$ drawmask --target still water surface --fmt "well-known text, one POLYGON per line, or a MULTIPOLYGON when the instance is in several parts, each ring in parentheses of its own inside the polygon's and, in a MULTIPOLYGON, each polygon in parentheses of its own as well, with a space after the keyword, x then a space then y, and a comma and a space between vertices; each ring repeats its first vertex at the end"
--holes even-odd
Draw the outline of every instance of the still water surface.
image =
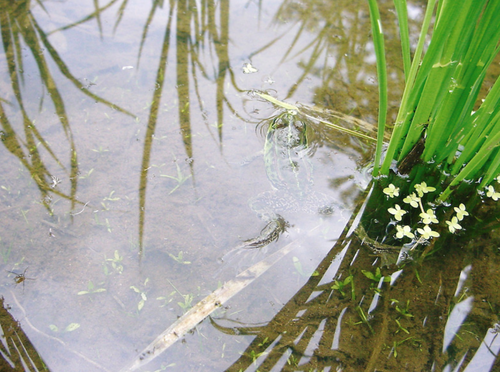
MULTIPOLYGON (((333 215, 325 217, 296 213, 286 217, 292 226, 278 241, 260 250, 239 250, 225 257, 243 240, 256 236, 265 224, 247 204, 250 199, 271 190, 262 156, 264 136, 258 128, 280 110, 252 93, 263 90, 281 100, 333 109, 374 124, 376 116, 376 78, 366 5, 363 1, 310 2, 274 1, 166 2, 114 1, 100 4, 90 1, 31 1, 2 5, 3 50, 0 55, 0 96, 3 144, 0 148, 0 205, 1 293, 51 371, 121 371, 154 339, 197 302, 248 267, 289 243, 297 242, 295 250, 213 314, 217 320, 226 319, 225 327, 258 327, 273 318, 307 280, 337 240, 368 180, 362 171, 374 154, 372 144, 323 127, 313 159, 315 191, 327 194, 336 204, 333 215)), ((250 333, 236 337, 206 320, 142 370, 213 371, 229 369, 255 337, 250 333)), ((391 107, 395 111, 403 77, 397 50, 393 48, 391 107)), ((389 45, 395 41, 395 22, 386 29, 389 45)), ((292 365, 286 352, 275 369, 292 365)), ((410 6, 412 18, 419 19, 421 7, 410 6)), ((328 274, 328 281, 336 275, 337 262, 328 274)))
MULTIPOLYGON (((363 114, 370 120, 368 94, 363 106, 341 86, 330 91, 327 85, 351 83, 348 73, 357 81, 351 88, 374 91, 373 66, 361 66, 369 54, 357 40, 344 37, 351 27, 367 27, 366 14, 358 15, 356 5, 326 20, 320 4, 231 2, 187 4, 180 2, 146 4, 140 1, 100 3, 75 1, 22 3, 26 10, 9 5, 1 26, 11 30, 18 49, 12 50, 5 41, 1 65, 2 114, 9 122, 13 133, 5 131, 0 175, 2 223, 1 240, 3 275, 2 292, 17 318, 30 320, 25 330, 52 371, 116 370, 123 367, 190 306, 272 250, 295 239, 322 220, 316 216, 290 221, 294 226, 278 243, 254 252, 245 252, 223 262, 219 259, 245 239, 255 236, 264 225, 246 203, 250 198, 270 189, 260 153, 264 140, 255 126, 277 112, 272 105, 248 93, 257 88, 293 103, 332 105, 341 99, 343 112, 363 114), (16 285, 14 276, 25 271, 26 280, 16 285), (343 90, 343 98, 335 96, 336 89, 343 90)), ((370 158, 372 147, 340 135, 336 142, 322 144, 314 156, 315 188, 330 195, 338 207, 323 223, 319 236, 302 245, 218 314, 250 324, 268 321, 307 278, 342 229, 353 202, 365 181, 355 171, 370 158)), ((159 362, 178 370, 222 370, 240 354, 252 337, 235 340, 204 322, 166 353, 159 362)), ((369 40, 365 29, 362 42, 369 40)))

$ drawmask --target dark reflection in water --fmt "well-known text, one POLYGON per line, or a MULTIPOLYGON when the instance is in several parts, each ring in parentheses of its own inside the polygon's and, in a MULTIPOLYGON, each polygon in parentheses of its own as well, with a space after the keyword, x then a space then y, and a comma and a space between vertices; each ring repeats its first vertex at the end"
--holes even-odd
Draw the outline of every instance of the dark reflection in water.
MULTIPOLYGON (((5 273, 0 289, 51 371, 119 370, 190 307, 239 271, 218 259, 262 228, 262 223, 248 205, 248 200, 271 189, 260 153, 264 140, 255 127, 283 111, 256 97, 254 91, 264 91, 318 116, 332 120, 333 110, 373 123, 377 104, 375 72, 366 2, 345 1, 321 2, 154 1, 147 4, 137 1, 0 1, 2 44, 0 59, 0 116, 1 128, 0 167, 0 269, 5 273), (33 280, 16 287, 7 271, 22 273, 28 267, 33 280)), ((341 366, 347 370, 378 365, 376 357, 389 355, 396 366, 408 350, 415 361, 443 359, 456 348, 453 358, 460 358, 464 349, 454 337, 445 357, 439 354, 441 339, 432 340, 432 353, 422 354, 427 341, 409 326, 417 319, 398 314, 396 309, 424 302, 430 306, 439 292, 449 297, 434 311, 443 317, 425 329, 442 335, 453 286, 464 266, 458 257, 449 274, 434 274, 418 267, 421 284, 409 269, 400 292, 382 296, 371 323, 362 321, 369 309, 367 300, 376 290, 361 270, 371 270, 371 255, 359 253, 354 264, 349 266, 352 242, 340 239, 332 249, 368 181, 361 168, 372 159, 371 143, 319 125, 314 132, 314 188, 340 203, 333 216, 323 221, 322 230, 217 312, 212 323, 207 320, 156 359, 151 368, 181 370, 255 369, 254 358, 265 360, 262 368, 300 369, 341 366), (430 295, 416 291, 411 299, 404 292, 428 282, 430 295), (228 328, 221 318, 246 324, 228 328), (449 286, 438 289, 439 278, 449 278, 449 286), (369 343, 379 334, 390 335, 382 342, 369 343), (367 346, 360 351, 351 340, 359 340, 367 346), (353 285, 344 282, 352 274, 353 285), (379 349, 370 355, 374 343, 379 349), (356 288, 356 301, 350 288, 356 288)), ((288 234, 268 246, 270 252, 299 239, 320 219, 298 216, 288 234)), ((390 48, 391 108, 396 109, 403 77, 398 48, 390 48)), ((494 314, 497 310, 494 286, 484 280, 477 288, 494 314)), ((485 315, 474 333, 482 339, 493 319, 485 315)), ((385 30, 389 45, 398 44, 395 20, 385 30)), ((418 27, 419 5, 410 5, 415 18, 410 27, 418 27)), ((391 19, 390 2, 382 3, 382 10, 391 19)), ((489 339, 488 347, 493 351, 497 340, 489 339)), ((269 253, 259 250, 254 261, 269 253)), ((255 262, 245 258, 242 267, 255 262)))
MULTIPOLYGON (((266 325, 242 325, 230 316, 211 319, 213 325, 223 333, 237 337, 254 336, 251 343, 227 371, 256 370, 326 370, 331 369, 349 371, 398 370, 402 368, 412 371, 437 370, 497 371, 500 343, 497 339, 499 298, 497 289, 492 288, 498 280, 497 268, 500 263, 496 247, 497 235, 494 231, 477 239, 476 231, 485 229, 485 225, 471 227, 471 233, 461 239, 452 239, 450 235, 441 245, 441 249, 422 265, 410 263, 402 266, 379 267, 374 261, 376 255, 355 231, 355 211, 339 240, 321 262, 307 282, 266 325)), ((488 206, 477 211, 484 221, 495 214, 495 209, 488 206)))
MULTIPOLYGON (((42 359, 24 332, 19 323, 13 318, 4 304, 4 300, 0 298, 0 326, 2 330, 0 350, 2 355, 0 362, 0 369, 3 371, 18 371, 27 370, 22 366, 32 366, 39 371, 48 371, 42 359)), ((30 372, 33 369, 27 368, 30 372)))

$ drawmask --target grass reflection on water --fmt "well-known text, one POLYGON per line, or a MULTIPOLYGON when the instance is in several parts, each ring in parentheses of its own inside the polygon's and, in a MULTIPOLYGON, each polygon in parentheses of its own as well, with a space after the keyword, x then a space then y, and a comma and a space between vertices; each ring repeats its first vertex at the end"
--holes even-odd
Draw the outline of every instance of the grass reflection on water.
MULTIPOLYGON (((7 278, 2 283, 2 295, 39 331, 63 341, 63 345, 27 326, 27 331, 52 370, 78 371, 89 362, 68 350, 74 350, 108 370, 118 370, 193 305, 219 287, 212 274, 221 267, 216 259, 259 230, 260 222, 247 205, 248 198, 270 189, 261 161, 255 161, 242 168, 237 164, 262 148, 262 139, 254 133, 257 122, 270 117, 275 108, 248 95, 242 90, 274 88, 279 99, 317 104, 373 122, 374 65, 370 61, 368 21, 364 3, 314 1, 301 4, 285 1, 277 9, 236 3, 200 1, 197 8, 181 2, 122 2, 66 4, 3 1, 1 22, 4 52, 1 98, 2 148, 0 210, 5 217, 0 235, 3 265, 11 269, 25 263, 35 281, 27 283, 24 293, 7 278), (68 324, 81 324, 75 331, 54 334, 50 324, 64 330, 68 324), (243 65, 250 62, 260 71, 244 75, 243 65), (41 78, 39 87, 27 78, 29 73, 41 78), (66 37, 66 51, 55 35, 66 37)), ((212 324, 208 319, 156 360, 172 370, 213 370, 253 368, 257 359, 262 368, 303 369, 343 365, 344 370, 360 370, 380 365, 395 369, 408 362, 415 370, 434 361, 459 360, 463 349, 480 347, 475 337, 487 336, 497 310, 495 249, 460 251, 445 265, 438 258, 421 267, 408 266, 394 285, 379 285, 361 272, 378 272, 371 266, 375 257, 350 234, 333 247, 321 237, 307 242, 292 255, 300 261, 302 273, 319 273, 304 279, 289 255, 232 301, 217 309, 212 324), (466 293, 453 294, 464 263, 474 262, 470 277, 475 300, 468 319, 446 353, 442 355, 442 335, 449 309, 466 293), (377 290, 381 296, 376 309, 369 311, 377 290)), ((372 158, 372 148, 365 143, 341 133, 324 130, 314 159, 316 186, 352 207, 365 181, 357 168, 372 158)), ((342 227, 335 216, 325 237, 332 239, 342 227)), ((280 240, 277 250, 295 239, 291 236, 280 240)), ((401 81, 402 73, 395 62, 393 76, 401 81)), ((381 275, 390 275, 393 268, 381 268, 381 275)), ((488 338, 492 351, 497 339, 488 338)))

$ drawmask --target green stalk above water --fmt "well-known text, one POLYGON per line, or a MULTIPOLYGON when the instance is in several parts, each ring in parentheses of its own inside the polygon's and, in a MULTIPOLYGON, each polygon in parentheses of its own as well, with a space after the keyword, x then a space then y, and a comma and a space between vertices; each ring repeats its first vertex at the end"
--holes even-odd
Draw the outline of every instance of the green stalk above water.
MULTIPOLYGON (((484 79, 488 68, 499 51, 500 27, 495 16, 500 14, 500 0, 487 1, 481 0, 441 1, 435 11, 436 0, 429 0, 423 22, 419 39, 411 65, 408 72, 408 46, 407 31, 408 23, 405 0, 396 0, 405 72, 405 88, 393 132, 379 172, 379 152, 383 146, 379 136, 373 175, 388 175, 394 161, 401 163, 419 141, 423 140, 424 147, 419 160, 428 165, 431 171, 449 172, 453 178, 447 182, 439 200, 444 202, 452 192, 452 187, 464 180, 479 181, 482 188, 490 184, 500 172, 500 157, 497 150, 500 140, 496 135, 500 129, 498 104, 500 84, 495 84, 477 111, 473 112, 484 79), (433 17, 435 17, 430 43, 423 57, 424 42, 428 34, 433 17)), ((385 58, 380 58, 377 52, 384 49, 379 45, 376 49, 381 107, 380 111, 385 109, 384 102, 387 86, 385 79, 385 58)), ((369 0, 373 31, 379 28, 381 21, 375 0, 369 0)), ((379 131, 384 131, 385 120, 379 117, 379 131)), ((384 41, 374 32, 374 45, 384 41)))
POLYGON ((378 125, 377 146, 376 150, 373 174, 374 176, 378 175, 380 161, 382 152, 382 148, 385 131, 387 112, 387 74, 383 32, 381 19, 376 0, 368 0, 370 8, 370 13, 374 46, 377 62, 377 72, 379 83, 379 102, 378 125))
MULTIPOLYGON (((408 17, 405 0, 395 0, 400 30, 403 64, 405 75, 405 87, 389 144, 380 165, 380 154, 384 145, 380 137, 386 120, 380 114, 385 109, 387 88, 385 58, 379 56, 383 42, 381 33, 377 34, 381 23, 376 0, 368 0, 371 18, 379 81, 380 103, 377 151, 372 175, 376 178, 357 233, 365 232, 366 240, 376 252, 398 251, 397 264, 405 260, 404 256, 414 256, 417 250, 422 259, 437 249, 431 241, 447 231, 452 234, 461 233, 465 226, 462 221, 476 205, 486 204, 489 209, 496 208, 490 203, 484 203, 485 199, 500 200, 500 139, 500 79, 495 75, 492 88, 486 93, 481 92, 491 64, 500 51, 500 24, 497 19, 500 12, 500 0, 428 0, 418 42, 412 59, 409 52, 408 17)), ((475 220, 465 220, 468 226, 482 220, 478 215, 475 220)), ((443 245, 446 240, 444 236, 438 239, 443 245)))

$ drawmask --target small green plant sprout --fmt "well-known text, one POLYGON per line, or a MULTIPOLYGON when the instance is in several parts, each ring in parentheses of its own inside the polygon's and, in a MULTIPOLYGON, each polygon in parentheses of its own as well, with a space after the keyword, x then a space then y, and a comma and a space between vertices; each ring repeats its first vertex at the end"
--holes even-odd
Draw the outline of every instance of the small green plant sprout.
POLYGON ((252 359, 252 363, 255 364, 260 357, 268 354, 268 352, 259 352, 261 353, 254 351, 256 350, 252 350, 246 355, 252 359))
POLYGON ((175 291, 174 291, 169 294, 171 295, 165 296, 160 296, 156 298, 156 300, 160 301, 164 301, 163 302, 159 307, 164 307, 166 306, 173 301, 173 297, 172 296, 177 292, 175 291))
POLYGON ((113 196, 115 192, 113 189, 109 195, 109 196, 103 198, 103 200, 101 203, 102 206, 104 210, 108 210, 110 209, 108 205, 104 202, 109 201, 111 202, 120 200, 120 198, 116 197, 113 196))
POLYGON ((267 337, 265 337, 264 340, 257 345, 260 348, 266 346, 269 344, 269 338, 267 337))
MULTIPOLYGON (((81 295, 83 295, 99 293, 107 291, 105 290, 107 289, 100 287, 102 288, 96 288, 92 282, 90 279, 87 285, 87 290, 81 291, 76 294, 81 295)), ((99 283, 102 284, 104 283, 99 283)))
POLYGON ((377 267, 375 271, 375 273, 365 270, 361 270, 364 275, 369 279, 375 282, 379 283, 382 278, 384 282, 390 282, 391 278, 390 276, 384 277, 382 276, 381 271, 379 267, 377 267))
POLYGON ((160 175, 160 177, 164 177, 169 178, 174 180, 178 183, 177 184, 169 193, 169 195, 173 193, 174 192, 186 182, 191 176, 191 174, 190 173, 187 177, 183 175, 177 160, 174 156, 174 160, 177 170, 177 176, 164 175, 160 175))
POLYGON ((115 192, 114 190, 110 192, 109 196, 106 197, 102 200, 105 201, 117 201, 121 199, 117 197, 115 197, 113 196, 115 192))
POLYGON ((335 281, 331 288, 331 289, 336 290, 338 290, 342 296, 343 297, 345 297, 346 293, 345 295, 346 288, 350 283, 352 288, 353 275, 349 275, 342 281, 341 279, 340 281, 336 280, 335 281))
POLYGON ((71 323, 67 326, 62 330, 61 330, 55 325, 52 324, 48 326, 51 330, 52 331, 56 333, 63 333, 72 332, 81 327, 79 323, 71 323))
POLYGON ((95 215, 94 216, 95 222, 98 226, 105 226, 108 232, 111 233, 112 231, 111 225, 110 224, 108 218, 105 218, 105 222, 103 223, 101 223, 98 217, 98 213, 97 212, 93 214, 95 215))
MULTIPOLYGON (((134 286, 130 286, 130 290, 131 288, 132 290, 140 295, 140 299, 137 305, 137 310, 140 312, 144 306, 146 301, 147 301, 147 296, 146 292, 139 289, 138 287, 134 286)), ((149 278, 146 278, 143 284, 144 287, 146 287, 149 281, 149 278)))
POLYGON ((93 168, 91 169, 84 175, 80 175, 79 178, 79 179, 83 179, 81 180, 89 178, 92 173, 93 173, 94 169, 93 168))
POLYGON ((117 249, 114 252, 114 257, 112 258, 106 258, 106 255, 103 265, 104 274, 107 275, 111 275, 111 273, 108 268, 108 263, 110 263, 113 270, 119 274, 122 274, 124 268, 122 264, 121 263, 123 259, 123 255, 122 257, 117 249))
POLYGON ((305 277, 318 276, 319 274, 316 270, 311 273, 308 273, 304 272, 303 268, 300 261, 297 257, 294 256, 293 259, 293 263, 295 268, 297 272, 300 276, 305 277))
POLYGON ((186 295, 182 295, 184 302, 177 302, 177 303, 183 310, 185 312, 188 310, 192 307, 193 296, 192 294, 188 294, 186 295))
POLYGON ((368 318, 361 307, 357 305, 356 309, 362 321, 355 323, 355 325, 362 324, 366 324, 370 330, 372 334, 376 334, 375 333, 369 322, 369 320, 368 318))
POLYGON ((413 339, 413 337, 409 337, 401 341, 395 341, 393 342, 393 346, 389 355, 390 357, 390 354, 393 354, 396 359, 398 355, 397 348, 397 347, 401 345, 407 341, 413 339))
POLYGON ((102 154, 109 151, 108 149, 105 149, 101 146, 100 145, 98 149, 92 149, 92 151, 97 153, 102 154))
POLYGON ((407 300, 406 305, 405 307, 400 306, 400 301, 399 301, 395 299, 391 299, 392 303, 392 304, 396 304, 395 309, 395 310, 403 316, 408 318, 412 318, 414 316, 409 312, 409 308, 410 300, 407 300))
POLYGON ((383 193, 387 195, 391 198, 393 198, 399 196, 399 192, 400 188, 398 187, 397 187, 391 183, 387 187, 383 189, 383 193))
POLYGON ((11 188, 10 184, 9 186, 0 185, 0 188, 6 191, 7 191, 8 194, 11 194, 11 188))
POLYGON ((402 216, 408 212, 404 210, 398 205, 400 204, 395 204, 394 208, 390 208, 388 209, 389 213, 391 213, 397 221, 401 221, 402 220, 402 216))
POLYGON ((194 297, 192 294, 188 294, 184 295, 175 287, 171 281, 167 279, 167 280, 170 284, 181 297, 183 298, 184 302, 179 302, 177 303, 183 310, 185 312, 190 308, 191 308, 194 297))
POLYGON ((185 261, 183 258, 183 251, 180 251, 177 256, 173 255, 174 254, 169 253, 169 256, 177 262, 181 264, 188 265, 192 263, 189 261, 185 261))
POLYGON ((298 366, 300 359, 296 357, 292 354, 290 354, 287 360, 287 364, 292 366, 294 367, 298 367, 298 366))
POLYGON ((29 209, 27 210, 20 209, 20 211, 27 225, 29 226, 30 224, 27 218, 27 214, 30 210, 29 209))
POLYGON ((407 334, 411 334, 410 333, 407 329, 402 326, 398 318, 394 319, 394 320, 397 325, 398 325, 398 329, 395 333, 397 334, 401 330, 407 334))

